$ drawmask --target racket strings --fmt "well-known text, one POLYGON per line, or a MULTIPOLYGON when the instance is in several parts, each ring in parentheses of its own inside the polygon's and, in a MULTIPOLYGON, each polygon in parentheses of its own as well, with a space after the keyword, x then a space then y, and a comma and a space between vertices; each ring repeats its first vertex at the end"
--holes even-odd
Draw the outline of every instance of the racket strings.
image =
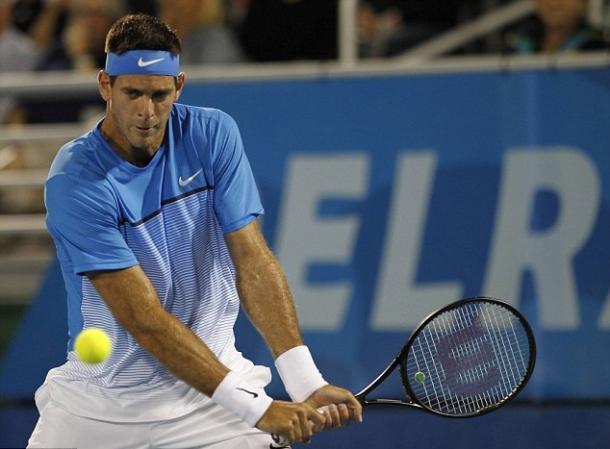
POLYGON ((530 363, 529 337, 520 320, 510 310, 495 304, 480 302, 471 302, 441 314, 428 323, 420 332, 411 346, 403 367, 409 385, 417 401, 429 409, 449 415, 470 415, 495 406, 510 397, 525 379, 530 363), (420 381, 413 381, 419 375, 420 381))

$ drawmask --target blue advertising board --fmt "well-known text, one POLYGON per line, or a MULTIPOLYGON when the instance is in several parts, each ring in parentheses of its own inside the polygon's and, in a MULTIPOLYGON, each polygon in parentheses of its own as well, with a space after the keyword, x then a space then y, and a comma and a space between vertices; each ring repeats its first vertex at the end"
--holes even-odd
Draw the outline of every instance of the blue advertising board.
MULTIPOLYGON (((245 81, 221 81, 187 84, 180 100, 184 103, 220 108, 233 116, 238 122, 266 209, 262 229, 285 270, 294 294, 305 338, 327 380, 358 391, 388 363, 420 320, 440 306, 463 297, 485 295, 500 297, 518 307, 532 323, 539 347, 535 374, 521 397, 535 400, 610 399, 610 148, 610 69, 604 68, 472 72, 468 73, 339 76, 245 81)), ((4 397, 31 395, 48 369, 49 360, 61 360, 65 346, 65 329, 51 328, 33 317, 59 308, 64 293, 56 287, 44 288, 0 369, 0 392, 4 397), (44 363, 24 362, 23 355, 35 347, 44 363), (41 335, 54 334, 56 344, 40 348, 41 335)), ((238 348, 259 362, 273 364, 267 350, 242 315, 238 324, 238 348)), ((286 396, 276 375, 269 392, 276 396, 286 396)), ((391 382, 383 394, 400 394, 399 382, 391 382)))
MULTIPOLYGON (((610 397, 610 295, 610 148, 610 72, 607 68, 450 74, 353 77, 192 85, 184 91, 182 102, 221 108, 236 117, 266 206, 263 230, 287 272, 307 339, 328 378, 358 390, 395 354, 416 324, 435 308, 462 297, 484 294, 504 298, 525 312, 535 328, 539 349, 537 371, 524 395, 534 399, 610 397)), ((266 349, 259 342, 251 348, 257 357, 266 357, 266 349)))

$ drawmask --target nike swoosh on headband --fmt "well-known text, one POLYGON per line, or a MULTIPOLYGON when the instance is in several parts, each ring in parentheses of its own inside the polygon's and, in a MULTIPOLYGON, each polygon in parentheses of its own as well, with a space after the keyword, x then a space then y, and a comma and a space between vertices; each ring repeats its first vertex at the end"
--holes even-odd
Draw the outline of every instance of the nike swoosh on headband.
POLYGON ((160 62, 164 60, 164 58, 155 59, 147 61, 145 61, 141 56, 136 64, 140 67, 146 67, 160 62))
POLYGON ((179 55, 168 51, 146 50, 130 50, 119 54, 111 52, 108 52, 106 61, 105 70, 110 76, 128 75, 136 75, 138 74, 147 75, 178 76, 180 72, 179 61, 179 55))

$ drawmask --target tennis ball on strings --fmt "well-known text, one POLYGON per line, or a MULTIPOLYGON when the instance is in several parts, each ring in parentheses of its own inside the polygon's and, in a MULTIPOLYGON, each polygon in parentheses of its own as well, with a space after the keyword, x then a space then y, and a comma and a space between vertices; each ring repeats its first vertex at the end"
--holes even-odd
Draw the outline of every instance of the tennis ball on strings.
POLYGON ((74 349, 79 359, 85 363, 94 364, 100 363, 106 360, 110 355, 112 351, 112 343, 110 338, 104 330, 92 327, 84 330, 78 334, 74 344, 74 349))
POLYGON ((426 376, 423 372, 419 371, 415 373, 414 378, 418 383, 422 383, 423 384, 426 378, 426 376))

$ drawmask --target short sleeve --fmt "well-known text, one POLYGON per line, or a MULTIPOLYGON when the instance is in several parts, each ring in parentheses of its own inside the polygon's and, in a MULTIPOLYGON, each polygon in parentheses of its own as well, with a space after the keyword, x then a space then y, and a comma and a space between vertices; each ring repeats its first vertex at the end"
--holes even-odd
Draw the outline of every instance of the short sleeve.
POLYGON ((81 275, 90 271, 94 271, 127 268, 138 264, 137 259, 127 244, 120 231, 117 205, 113 195, 109 188, 105 186, 101 180, 91 181, 77 180, 65 174, 61 174, 48 179, 45 188, 45 203, 47 210, 47 226, 58 247, 62 247, 61 257, 73 273, 81 275))
POLYGON ((237 125, 233 119, 222 112, 212 140, 214 146, 212 163, 213 167, 215 198, 215 211, 224 233, 232 232, 246 225, 264 213, 259 194, 249 162, 245 153, 242 141, 237 125))

